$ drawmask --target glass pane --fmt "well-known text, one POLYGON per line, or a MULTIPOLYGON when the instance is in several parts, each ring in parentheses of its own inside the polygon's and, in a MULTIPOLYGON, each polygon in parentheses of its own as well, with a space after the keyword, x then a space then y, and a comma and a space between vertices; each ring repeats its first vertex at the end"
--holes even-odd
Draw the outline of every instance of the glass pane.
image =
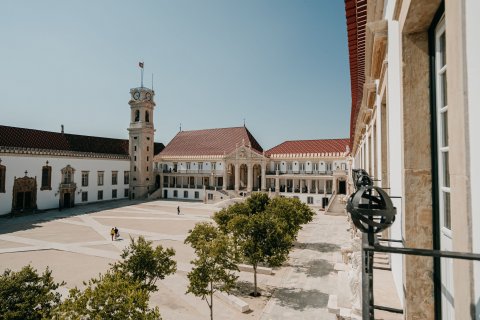
POLYGON ((443 192, 444 196, 444 227, 450 229, 451 229, 451 221, 450 202, 450 193, 448 192, 443 192))
POLYGON ((439 64, 440 68, 444 66, 446 63, 446 48, 445 35, 445 31, 439 38, 439 49, 438 47, 439 53, 439 64))
POLYGON ((442 145, 443 147, 447 147, 448 145, 448 111, 446 111, 441 113, 442 131, 442 145))
POLYGON ((450 187, 449 172, 449 154, 448 152, 444 152, 442 153, 443 163, 443 178, 444 182, 443 186, 446 187, 450 187))
POLYGON ((444 73, 440 75, 441 87, 440 86, 441 94, 440 92, 442 101, 440 105, 443 107, 448 105, 447 96, 447 75, 446 70, 444 73))

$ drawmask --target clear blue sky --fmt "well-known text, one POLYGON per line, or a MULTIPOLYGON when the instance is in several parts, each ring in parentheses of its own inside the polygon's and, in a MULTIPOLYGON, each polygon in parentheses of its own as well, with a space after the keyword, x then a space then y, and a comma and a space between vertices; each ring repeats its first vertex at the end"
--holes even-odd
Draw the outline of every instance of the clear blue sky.
POLYGON ((350 90, 344 0, 232 0, 102 1, 85 0, 79 1, 32 1, 12 0, 2 2, 0 17, 0 124, 59 132, 61 123, 69 133, 121 138, 128 138, 129 112, 129 89, 140 85, 139 59, 145 61, 145 85, 150 87, 153 72, 157 104, 154 117, 157 142, 168 143, 178 131, 180 122, 184 130, 237 126, 246 125, 266 150, 286 140, 329 138, 345 138, 349 136, 350 90))

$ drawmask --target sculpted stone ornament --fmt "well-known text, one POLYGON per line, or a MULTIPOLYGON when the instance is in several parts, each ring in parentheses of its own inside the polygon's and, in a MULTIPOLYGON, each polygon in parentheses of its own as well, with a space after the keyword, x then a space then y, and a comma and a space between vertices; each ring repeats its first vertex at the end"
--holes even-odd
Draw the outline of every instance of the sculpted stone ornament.
POLYGON ((361 280, 362 259, 361 255, 362 239, 361 241, 362 233, 358 230, 355 237, 351 242, 352 246, 352 252, 350 255, 351 268, 348 273, 349 283, 350 288, 352 295, 351 303, 352 307, 351 309, 354 314, 358 315, 362 315, 362 289, 361 285, 362 279, 361 280))

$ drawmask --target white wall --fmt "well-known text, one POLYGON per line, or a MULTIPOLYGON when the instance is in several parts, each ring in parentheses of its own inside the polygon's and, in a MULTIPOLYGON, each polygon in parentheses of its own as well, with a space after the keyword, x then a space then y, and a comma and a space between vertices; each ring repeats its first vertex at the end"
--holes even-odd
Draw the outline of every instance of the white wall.
POLYGON ((199 200, 203 201, 205 196, 205 192, 204 189, 173 188, 163 188, 162 197, 164 196, 164 192, 167 191, 167 198, 169 199, 173 199, 186 200, 184 199, 191 200, 199 200), (184 191, 188 191, 188 197, 184 197, 184 191), (195 199, 195 192, 199 192, 199 197, 195 199), (177 197, 174 197, 174 193, 175 189, 177 192, 177 197))
MULTIPOLYGON (((388 91, 387 101, 388 125, 388 144, 389 154, 388 161, 390 188, 390 196, 403 196, 402 158, 403 154, 401 149, 402 143, 402 126, 401 103, 402 99, 401 92, 401 74, 400 37, 398 21, 388 20, 388 71, 387 75, 388 91)), ((398 295, 403 305, 403 256, 392 254, 392 271, 398 295)), ((403 220, 403 215, 401 205, 401 199, 393 199, 394 204, 397 208, 397 213, 396 220, 391 229, 391 239, 403 240, 402 224, 403 220)), ((391 245, 396 246, 393 242, 391 245)))
MULTIPOLYGON (((472 217, 473 252, 480 253, 480 232, 478 232, 478 226, 480 226, 480 191, 480 144, 477 140, 480 135, 480 126, 477 124, 480 119, 480 81, 479 77, 480 71, 480 45, 478 35, 480 28, 480 19, 476 16, 480 10, 480 1, 476 0, 465 0, 465 8, 466 54, 467 88, 469 139, 467 143, 470 149, 469 153, 471 209, 472 217)), ((474 292, 476 307, 476 319, 480 319, 480 262, 474 262, 474 276, 475 280, 474 287, 474 292)))
POLYGON ((75 196, 75 205, 98 201, 97 196, 98 190, 103 190, 103 200, 112 200, 112 189, 117 189, 117 199, 124 198, 124 189, 128 189, 129 185, 124 183, 124 171, 130 171, 130 160, 80 158, 75 158, 59 157, 1 154, 2 164, 6 166, 6 182, 5 189, 6 193, 0 193, 0 214, 5 214, 10 213, 12 205, 14 178, 25 177, 25 171, 28 170, 28 177, 37 177, 37 207, 41 210, 54 208, 58 208, 59 204, 59 194, 56 195, 62 176, 60 170, 69 165, 75 169, 74 177, 74 181, 77 185, 75 196), (51 179, 51 184, 52 190, 40 190, 41 186, 42 168, 45 164, 47 160, 52 168, 51 179), (88 187, 82 187, 82 181, 81 177, 82 171, 89 171, 89 183, 88 187), (97 186, 97 171, 104 171, 104 186, 97 186), (111 171, 118 171, 118 184, 114 186, 111 185, 111 171), (82 193, 78 194, 80 190, 88 192, 88 202, 82 202, 82 193))

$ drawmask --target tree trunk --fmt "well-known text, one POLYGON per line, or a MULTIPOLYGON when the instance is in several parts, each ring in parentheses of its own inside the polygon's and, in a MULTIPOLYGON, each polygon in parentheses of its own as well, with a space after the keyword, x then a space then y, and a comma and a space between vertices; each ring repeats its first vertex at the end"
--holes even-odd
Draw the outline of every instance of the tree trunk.
POLYGON ((210 286, 210 306, 209 304, 210 310, 210 319, 213 320, 213 284, 211 281, 210 286))
POLYGON ((254 273, 254 297, 257 297, 257 266, 256 264, 252 264, 254 273))

